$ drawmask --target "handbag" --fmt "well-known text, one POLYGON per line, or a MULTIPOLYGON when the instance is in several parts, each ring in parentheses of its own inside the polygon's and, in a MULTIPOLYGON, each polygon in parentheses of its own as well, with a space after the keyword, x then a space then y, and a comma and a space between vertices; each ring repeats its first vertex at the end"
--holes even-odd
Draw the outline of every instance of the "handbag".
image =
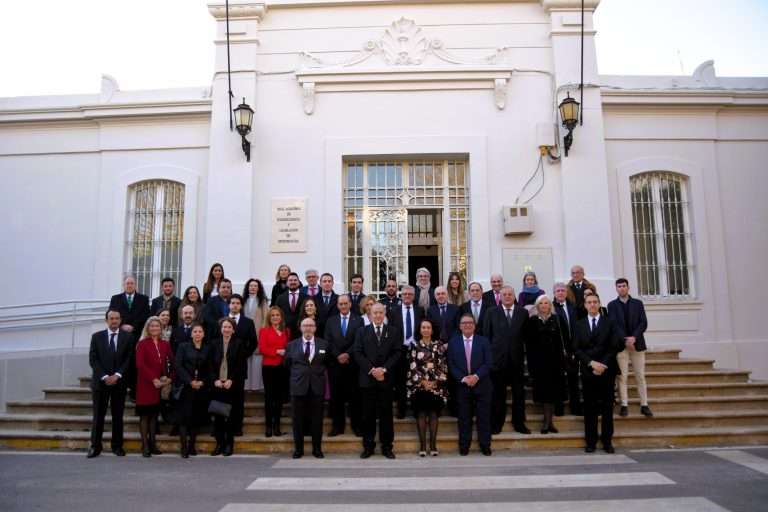
POLYGON ((216 416, 220 416, 226 418, 230 416, 232 405, 216 400, 211 400, 208 409, 208 413, 216 416))
POLYGON ((160 392, 161 400, 166 401, 170 400, 173 385, 172 382, 169 382, 166 384, 161 388, 160 387, 160 392))

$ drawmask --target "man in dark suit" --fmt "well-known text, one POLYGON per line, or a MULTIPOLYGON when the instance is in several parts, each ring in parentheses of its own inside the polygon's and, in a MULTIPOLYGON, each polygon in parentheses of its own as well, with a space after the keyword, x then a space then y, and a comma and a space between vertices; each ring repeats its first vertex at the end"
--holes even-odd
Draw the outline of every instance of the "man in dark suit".
POLYGON ((361 407, 357 368, 352 357, 352 350, 357 333, 364 325, 362 318, 351 313, 351 300, 347 294, 343 294, 337 299, 338 314, 331 317, 326 321, 325 326, 324 338, 328 344, 333 358, 328 370, 331 395, 329 414, 332 420, 332 428, 328 436, 333 437, 344 433, 346 420, 345 406, 349 403, 350 425, 356 436, 362 435, 361 424, 361 407))
POLYGON ((583 318, 588 314, 584 303, 584 291, 589 288, 593 293, 597 294, 596 286, 584 278, 585 273, 584 268, 579 265, 574 265, 571 269, 571 279, 568 284, 568 299, 574 304, 576 311, 576 316, 577 320, 583 318))
MULTIPOLYGON (((121 316, 120 330, 130 334, 134 348, 140 337, 145 323, 150 315, 149 300, 147 296, 136 291, 136 279, 132 276, 127 276, 123 283, 123 293, 112 295, 108 309, 118 311, 121 316)), ((135 397, 136 376, 135 363, 135 351, 131 350, 131 364, 127 372, 123 377, 130 397, 135 397)))
POLYGON ((647 319, 643 302, 630 296, 629 291, 629 284, 627 278, 618 278, 615 283, 618 297, 608 304, 608 314, 615 324, 620 337, 625 345, 616 357, 620 372, 618 380, 619 393, 621 401, 620 416, 624 417, 628 416, 628 396, 627 383, 629 362, 631 361, 641 403, 641 413, 648 418, 654 416, 648 405, 647 388, 645 376, 645 353, 647 348, 644 337, 644 333, 647 328, 647 319))
POLYGON ((238 294, 232 294, 229 300, 229 315, 234 321, 236 325, 234 336, 240 340, 242 344, 243 358, 242 357, 243 367, 242 372, 244 379, 238 382, 238 387, 234 388, 232 409, 231 412, 231 420, 235 426, 235 436, 242 436, 242 432, 244 416, 245 387, 245 381, 248 377, 248 358, 252 356, 257 347, 257 338, 255 325, 253 320, 242 314, 242 309, 244 300, 242 296, 238 294))
POLYGON ((467 314, 471 314, 475 320, 476 328, 475 332, 479 335, 484 335, 483 330, 483 326, 486 314, 492 306, 483 301, 483 292, 482 285, 477 282, 470 282, 468 289, 470 300, 464 303, 460 309, 460 315, 467 314))
MULTIPOLYGON (((552 302, 554 309, 553 311, 564 319, 567 329, 563 334, 563 340, 568 358, 566 362, 567 381, 566 382, 571 414, 579 416, 583 415, 579 378, 579 364, 574 355, 572 339, 573 339, 573 330, 577 321, 576 314, 576 310, 574 304, 567 299, 568 289, 567 285, 563 283, 555 283, 553 290, 554 298, 552 302)), ((556 404, 555 415, 561 416, 564 413, 562 404, 556 404)))
POLYGON ((355 361, 359 369, 358 383, 361 389, 362 401, 363 447, 361 458, 368 458, 374 453, 377 417, 379 425, 379 438, 382 448, 382 454, 389 459, 395 459, 393 451, 394 430, 392 412, 393 393, 392 388, 392 372, 402 354, 402 337, 397 326, 384 324, 386 308, 381 304, 376 303, 371 308, 372 323, 358 331, 353 351, 355 361))
POLYGON ((415 297, 415 289, 407 285, 401 289, 401 304, 391 310, 388 319, 389 324, 398 328, 402 334, 402 355, 393 372, 393 390, 397 404, 397 417, 402 420, 405 416, 407 405, 407 391, 406 384, 408 368, 408 353, 413 344, 421 339, 419 327, 424 316, 424 312, 422 308, 414 303, 415 297))
POLYGON ((386 306, 386 317, 389 318, 393 310, 398 308, 401 304, 401 300, 398 296, 398 287, 397 282, 393 279, 388 279, 385 286, 385 295, 378 301, 386 306))
POLYGON ((194 322, 195 314, 194 306, 187 305, 182 308, 182 317, 180 325, 174 328, 171 333, 170 342, 173 353, 176 354, 180 344, 192 341, 191 334, 192 326, 194 322))
POLYGON ((504 285, 503 277, 501 274, 495 273, 490 276, 490 281, 491 289, 483 293, 483 301, 489 308, 500 305, 501 301, 501 290, 504 285))
POLYGON ((532 433, 525 424, 525 415, 524 332, 523 328, 529 316, 525 309, 517 305, 513 288, 504 285, 500 291, 501 301, 500 306, 489 309, 485 319, 484 332, 486 337, 490 339, 494 362, 491 378, 493 382, 493 399, 492 426, 494 435, 500 433, 506 420, 506 410, 507 385, 511 384, 512 394, 512 419, 514 431, 524 434, 532 433))
POLYGON ((286 282, 287 286, 287 290, 277 297, 276 305, 283 311, 286 327, 290 329, 291 335, 295 335, 299 332, 298 325, 298 321, 306 295, 301 292, 299 276, 295 272, 291 272, 288 276, 286 282))
POLYGON ((416 270, 416 275, 415 296, 414 303, 426 311, 432 306, 436 304, 436 299, 434 294, 435 288, 431 283, 431 272, 426 268, 423 267, 416 270))
POLYGON ((440 340, 445 343, 458 332, 458 321, 460 313, 460 307, 448 302, 448 294, 446 288, 442 286, 435 287, 434 295, 437 303, 429 308, 426 315, 429 320, 438 325, 440 340))
POLYGON ((92 371, 91 383, 93 411, 90 446, 87 457, 92 458, 98 456, 102 450, 102 441, 105 417, 108 405, 111 409, 112 425, 111 450, 116 456, 124 456, 123 443, 123 418, 126 393, 126 384, 123 378, 131 365, 134 344, 131 335, 119 329, 121 321, 120 312, 109 309, 105 315, 107 329, 94 333, 91 339, 89 354, 89 360, 92 371))
POLYGON ((327 319, 338 314, 337 301, 339 296, 333 291, 334 283, 334 278, 332 274, 328 273, 323 273, 320 277, 320 294, 315 298, 319 308, 319 314, 320 324, 325 325, 327 319))
POLYGON ((354 314, 361 315, 360 306, 360 302, 366 296, 363 292, 364 279, 362 275, 358 274, 353 274, 350 278, 350 285, 349 294, 352 304, 352 311, 354 314))
POLYGON ((170 315, 170 325, 175 328, 178 324, 178 310, 181 304, 181 300, 174 294, 175 288, 175 283, 173 279, 169 277, 164 277, 161 282, 161 286, 162 294, 152 300, 150 308, 150 315, 154 316, 159 314, 159 312, 165 309, 169 311, 170 315))
POLYGON ((205 306, 203 313, 206 335, 207 339, 212 339, 220 337, 219 326, 219 319, 229 316, 229 300, 232 295, 232 282, 227 278, 222 278, 219 284, 219 295, 209 298, 205 306))
POLYGON ((491 456, 491 404, 493 389, 490 377, 493 361, 491 345, 488 339, 475 333, 475 322, 472 314, 463 314, 460 319, 460 333, 451 338, 448 347, 448 359, 449 371, 458 383, 457 394, 459 437, 459 453, 463 456, 468 455, 472 437, 472 421, 473 411, 477 421, 478 441, 483 455, 491 456))
POLYGON ((315 458, 323 458, 322 445, 323 406, 325 393, 327 364, 332 357, 325 340, 315 337, 316 322, 311 318, 305 318, 301 323, 302 336, 290 342, 286 349, 284 363, 289 370, 289 379, 293 413, 294 459, 301 458, 304 452, 304 425, 307 418, 311 424, 312 453, 315 458))
POLYGON ((300 289, 303 294, 309 297, 315 297, 321 293, 321 289, 318 283, 320 278, 318 270, 313 269, 309 269, 305 271, 305 277, 307 284, 300 289))
POLYGON ((613 410, 615 377, 619 371, 616 356, 624 344, 614 323, 611 319, 600 314, 600 299, 595 293, 585 298, 585 306, 587 310, 587 316, 577 322, 574 331, 574 351, 580 363, 584 401, 584 415, 586 452, 591 453, 595 451, 598 438, 598 416, 602 416, 601 439, 605 453, 615 453, 612 443, 613 429, 613 410))

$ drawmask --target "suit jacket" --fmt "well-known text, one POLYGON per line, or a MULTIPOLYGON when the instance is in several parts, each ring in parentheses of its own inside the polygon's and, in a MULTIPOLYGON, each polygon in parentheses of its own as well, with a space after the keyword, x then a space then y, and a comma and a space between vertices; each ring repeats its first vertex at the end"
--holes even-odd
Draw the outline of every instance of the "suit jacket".
MULTIPOLYGON (((244 370, 245 370, 243 343, 237 338, 233 336, 230 340, 226 355, 228 370, 228 379, 232 380, 234 384, 230 391, 237 389, 236 386, 245 380, 244 370)), ((225 355, 223 349, 223 339, 219 337, 213 340, 211 344, 212 350, 212 372, 214 381, 218 379, 220 367, 225 355)))
POLYGON ((589 288, 596 294, 597 290, 594 284, 583 278, 581 289, 577 289, 575 284, 572 280, 568 282, 567 300, 569 300, 574 304, 577 314, 578 319, 584 318, 587 314, 586 308, 584 306, 584 301, 583 290, 589 288))
MULTIPOLYGON (((490 306, 485 302, 481 298, 480 305, 480 311, 478 319, 476 323, 476 328, 475 333, 481 335, 485 335, 483 328, 483 326, 487 313, 492 306, 490 306)), ((464 314, 468 314, 473 315, 472 306, 472 301, 470 300, 461 305, 459 317, 463 316, 464 314)))
POLYGON ((119 384, 123 385, 128 371, 132 365, 134 350, 134 341, 132 335, 120 330, 116 338, 116 350, 114 354, 110 351, 109 331, 106 329, 92 334, 89 352, 89 361, 92 369, 91 390, 98 390, 102 377, 118 373, 124 377, 118 380, 119 384))
POLYGON ((482 296, 482 300, 484 304, 486 304, 489 308, 498 306, 497 305, 494 293, 492 289, 484 292, 482 296))
POLYGON ((220 337, 218 323, 221 318, 229 315, 229 307, 227 302, 218 295, 209 299, 205 306, 204 313, 203 313, 206 335, 210 339, 220 337))
POLYGON ((362 299, 367 295, 363 293, 358 294, 357 298, 353 298, 352 292, 348 292, 352 304, 351 311, 357 315, 361 315, 360 308, 360 303, 362 299))
POLYGON ((594 360, 604 364, 609 368, 606 373, 614 375, 619 374, 619 369, 616 356, 623 348, 624 342, 614 322, 609 317, 601 316, 594 331, 590 329, 588 317, 578 320, 575 326, 573 343, 575 356, 580 362, 582 376, 586 378, 595 378, 589 365, 590 361, 594 360))
POLYGON ((503 306, 490 308, 486 315, 483 328, 484 336, 490 339, 495 365, 494 369, 501 370, 509 365, 522 366, 524 362, 524 326, 529 316, 528 310, 516 304, 513 309, 511 322, 507 321, 506 313, 503 306))
POLYGON ((315 296, 315 299, 319 309, 319 323, 325 324, 330 317, 339 314, 337 306, 338 294, 332 292, 329 299, 329 302, 326 306, 322 292, 315 296))
POLYGON ((327 365, 332 359, 327 342, 321 338, 314 337, 315 351, 311 362, 306 360, 304 356, 304 338, 300 337, 290 342, 287 347, 284 362, 289 371, 290 396, 307 396, 310 391, 316 396, 324 397, 326 382, 326 373, 327 365))
POLYGON ((323 339, 328 343, 328 347, 334 358, 342 354, 351 352, 357 335, 357 332, 364 327, 364 323, 361 317, 350 313, 347 325, 346 336, 342 335, 341 324, 341 316, 338 314, 331 317, 326 321, 323 339))
POLYGON ((178 350, 179 345, 183 343, 192 341, 191 336, 191 328, 189 335, 187 334, 183 324, 172 329, 171 335, 169 341, 171 345, 172 351, 176 354, 178 350))
POLYGON ((386 314, 388 318, 389 318, 393 310, 397 309, 401 306, 402 302, 400 298, 397 295, 393 298, 386 295, 379 300, 381 304, 385 305, 386 309, 386 314))
POLYGON ((298 321, 304 300, 306 299, 306 295, 299 289, 296 299, 296 305, 294 310, 292 312, 290 305, 290 293, 288 289, 277 298, 276 305, 284 312, 286 327, 288 327, 292 333, 299 333, 298 325, 298 321))
POLYGON ((149 298, 145 295, 135 292, 133 302, 130 308, 129 308, 125 292, 117 294, 111 297, 109 309, 121 312, 121 326, 127 324, 133 327, 134 340, 138 341, 145 323, 150 315, 149 298))
POLYGON ((553 308, 554 313, 561 317, 563 320, 563 325, 567 327, 567 328, 563 330, 564 341, 568 354, 572 355, 573 351, 572 342, 575 324, 577 323, 578 319, 576 315, 576 309, 573 303, 566 299, 565 306, 562 306, 553 300, 552 301, 553 308), (567 317, 564 310, 567 309, 567 317))
MULTIPOLYGON (((178 326, 178 311, 182 300, 174 295, 170 300, 170 305, 169 309, 170 315, 170 325, 174 327, 178 326)), ((150 306, 150 315, 156 315, 163 309, 164 299, 162 295, 153 299, 150 306)))
POLYGON ((494 364, 490 341, 486 337, 476 334, 473 336, 471 356, 470 359, 471 368, 467 369, 466 356, 464 346, 463 335, 459 333, 451 338, 448 343, 448 359, 449 371, 452 377, 458 382, 465 377, 471 374, 476 374, 479 378, 478 384, 474 388, 479 392, 492 392, 492 386, 490 377, 490 373, 494 364))
POLYGON ((427 313, 426 317, 439 326, 440 331, 439 336, 441 341, 446 342, 458 332, 458 325, 460 314, 460 307, 449 303, 446 306, 446 310, 444 315, 440 315, 440 306, 436 304, 430 307, 427 313))
POLYGON ((243 349, 245 357, 246 358, 250 357, 255 351, 257 347, 257 337, 256 328, 253 320, 241 313, 234 334, 243 344, 243 349))
MULTIPOLYGON (((391 312, 388 316, 388 323, 396 327, 400 330, 402 336, 401 340, 401 344, 403 343, 405 334, 404 320, 403 316, 402 305, 401 303, 397 307, 393 308, 391 312)), ((412 317, 414 325, 413 330, 413 334, 414 340, 419 341, 421 337, 419 326, 421 321, 425 316, 425 311, 419 306, 413 303, 412 308, 412 317)))
POLYGON ((615 299, 608 304, 608 313, 611 319, 613 319, 619 335, 622 339, 630 336, 634 336, 636 340, 634 348, 638 351, 645 351, 647 348, 644 337, 644 333, 647 328, 647 319, 643 302, 630 296, 627 304, 630 318, 625 319, 624 310, 619 298, 615 299), (627 330, 627 324, 630 329, 627 330))
POLYGON ((359 368, 359 384, 361 388, 379 387, 386 388, 392 388, 392 375, 393 369, 402 356, 402 336, 397 326, 386 324, 382 327, 381 340, 377 339, 374 324, 370 324, 357 331, 353 352, 353 356, 359 368), (382 367, 387 370, 383 382, 376 381, 369 373, 373 367, 382 367))

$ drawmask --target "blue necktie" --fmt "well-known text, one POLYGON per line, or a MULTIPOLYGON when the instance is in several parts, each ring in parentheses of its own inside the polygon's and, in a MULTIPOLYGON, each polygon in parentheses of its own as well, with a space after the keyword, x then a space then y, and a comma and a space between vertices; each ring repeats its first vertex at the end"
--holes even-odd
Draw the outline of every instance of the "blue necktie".
POLYGON ((407 340, 412 338, 413 335, 412 328, 411 310, 410 306, 407 306, 406 320, 405 336, 407 340))
POLYGON ((592 318, 592 329, 590 330, 594 331, 596 328, 596 318, 592 318))
POLYGON ((111 333, 110 336, 110 349, 112 353, 115 353, 116 352, 116 348, 115 339, 116 333, 111 333))
POLYGON ((347 329, 347 317, 343 315, 342 319, 341 328, 342 334, 345 338, 346 337, 347 329))

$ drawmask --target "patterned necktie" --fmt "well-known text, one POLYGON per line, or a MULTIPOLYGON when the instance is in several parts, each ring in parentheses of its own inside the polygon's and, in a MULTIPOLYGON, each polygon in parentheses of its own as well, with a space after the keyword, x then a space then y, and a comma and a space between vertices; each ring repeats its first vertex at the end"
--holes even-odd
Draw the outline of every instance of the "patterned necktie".
POLYGON ((406 310, 407 310, 405 319, 406 323, 405 330, 405 337, 407 340, 411 339, 413 335, 412 327, 411 306, 406 306, 406 310))

